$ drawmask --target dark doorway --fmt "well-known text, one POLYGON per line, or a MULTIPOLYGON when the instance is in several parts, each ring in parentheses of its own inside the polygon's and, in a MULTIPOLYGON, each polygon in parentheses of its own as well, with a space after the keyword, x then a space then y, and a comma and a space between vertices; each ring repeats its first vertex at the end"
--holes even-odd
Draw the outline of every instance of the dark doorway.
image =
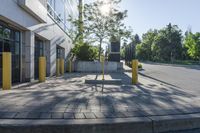
POLYGON ((59 46, 57 46, 57 53, 56 51, 57 55, 57 59, 61 59, 60 58, 64 59, 65 55, 65 49, 59 46))
POLYGON ((2 86, 2 52, 11 52, 12 56, 12 81, 13 83, 20 82, 20 32, 7 26, 6 24, 0 21, 0 83, 2 86))
POLYGON ((44 41, 40 39, 37 37, 35 37, 35 48, 34 61, 35 59, 34 64, 34 78, 37 79, 39 78, 39 58, 40 56, 44 56, 44 41))

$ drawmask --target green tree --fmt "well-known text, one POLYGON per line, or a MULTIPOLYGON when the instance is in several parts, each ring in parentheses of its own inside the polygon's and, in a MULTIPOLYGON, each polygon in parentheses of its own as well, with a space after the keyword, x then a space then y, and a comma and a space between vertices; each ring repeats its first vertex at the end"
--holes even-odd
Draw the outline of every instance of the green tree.
POLYGON ((92 40, 93 43, 99 43, 99 58, 100 60, 102 43, 107 40, 108 41, 111 39, 115 38, 117 41, 121 39, 124 36, 126 36, 131 33, 125 29, 127 29, 122 22, 127 15, 127 11, 120 11, 117 7, 121 0, 106 1, 100 0, 101 1, 96 1, 92 3, 84 5, 84 30, 89 31, 86 33, 90 33, 87 36, 88 40, 92 40))
POLYGON ((152 60, 152 45, 154 41, 156 36, 157 36, 158 32, 157 30, 152 30, 150 29, 147 33, 143 34, 142 38, 142 42, 136 46, 136 54, 137 58, 144 60, 152 60))
POLYGON ((200 33, 198 32, 195 34, 194 34, 190 32, 186 37, 184 41, 184 45, 187 49, 187 52, 189 56, 196 60, 200 60, 200 33))
POLYGON ((164 28, 160 30, 159 31, 157 36, 156 36, 152 46, 153 58, 154 60, 167 61, 173 61, 175 59, 179 59, 181 58, 182 46, 182 33, 180 29, 179 29, 177 25, 171 25, 171 23, 164 28))

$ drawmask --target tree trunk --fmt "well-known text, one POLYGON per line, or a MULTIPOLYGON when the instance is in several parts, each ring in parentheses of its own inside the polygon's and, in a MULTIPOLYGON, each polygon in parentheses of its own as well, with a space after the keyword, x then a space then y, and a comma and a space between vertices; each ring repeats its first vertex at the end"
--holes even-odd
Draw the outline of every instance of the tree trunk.
POLYGON ((79 14, 79 30, 80 40, 79 40, 82 45, 83 43, 83 0, 79 0, 79 6, 78 4, 79 14))
POLYGON ((100 37, 100 41, 99 50, 99 62, 101 58, 101 51, 102 39, 100 37))

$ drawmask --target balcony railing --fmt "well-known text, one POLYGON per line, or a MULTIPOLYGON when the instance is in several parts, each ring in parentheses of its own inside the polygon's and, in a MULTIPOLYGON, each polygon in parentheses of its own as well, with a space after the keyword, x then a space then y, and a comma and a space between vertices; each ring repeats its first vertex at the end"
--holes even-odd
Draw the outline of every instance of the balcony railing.
POLYGON ((50 16, 62 29, 62 30, 66 31, 67 29, 67 25, 63 19, 61 17, 54 9, 50 4, 50 3, 47 2, 47 11, 50 16))

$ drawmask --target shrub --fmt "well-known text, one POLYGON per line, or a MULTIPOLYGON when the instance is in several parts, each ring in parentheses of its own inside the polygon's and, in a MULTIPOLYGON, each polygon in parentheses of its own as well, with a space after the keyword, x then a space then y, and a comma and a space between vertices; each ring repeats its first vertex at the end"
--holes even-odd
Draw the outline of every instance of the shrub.
POLYGON ((75 45, 75 46, 72 50, 72 51, 77 58, 78 60, 85 61, 92 61, 97 59, 98 57, 98 48, 95 46, 90 45, 86 43, 82 44, 79 44, 75 45))
POLYGON ((141 69, 142 69, 142 64, 138 64, 138 68, 141 69))

